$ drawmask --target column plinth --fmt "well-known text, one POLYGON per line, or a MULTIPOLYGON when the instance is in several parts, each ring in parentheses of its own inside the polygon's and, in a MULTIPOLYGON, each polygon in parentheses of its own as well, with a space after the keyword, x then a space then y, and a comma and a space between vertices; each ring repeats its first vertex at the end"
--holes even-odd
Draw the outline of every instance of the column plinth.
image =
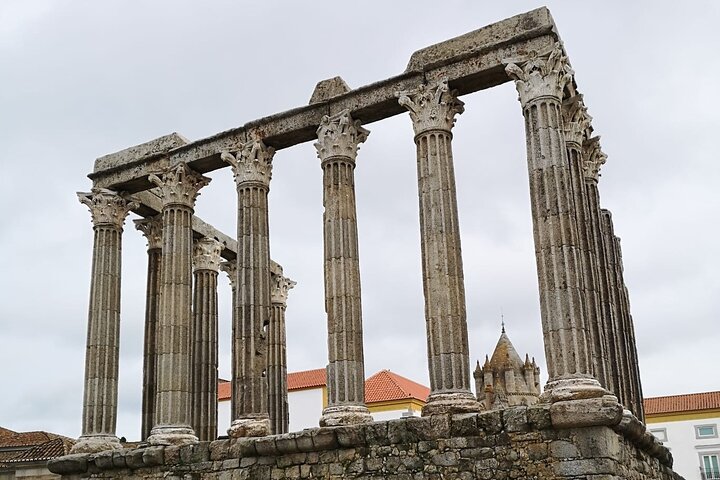
POLYGON ((451 139, 455 116, 464 111, 463 104, 449 88, 446 80, 434 86, 422 85, 414 91, 396 93, 399 103, 409 111, 413 124, 417 154, 417 162, 423 280, 429 373, 431 393, 422 411, 423 416, 428 415, 479 411, 482 407, 470 390, 470 370, 464 282, 451 139))
POLYGON ((217 439, 218 425, 218 321, 217 298, 217 280, 223 246, 222 242, 209 238, 203 238, 195 242, 193 264, 194 270, 192 350, 192 426, 200 441, 210 441, 217 439))
POLYGON ((116 435, 120 312, 121 272, 121 239, 124 221, 130 209, 137 206, 113 191, 95 188, 89 193, 78 193, 79 200, 89 208, 92 216, 94 236, 86 353, 83 404, 82 434, 72 449, 72 453, 87 453, 122 448, 116 435))
POLYGON ((582 263, 576 208, 573 197, 572 177, 568 160, 561 113, 561 100, 565 86, 571 81, 573 73, 559 43, 546 53, 531 52, 527 59, 506 61, 506 72, 515 82, 525 119, 530 190, 542 322, 549 379, 541 400, 550 402, 574 399, 599 397, 608 394, 593 375, 586 318, 582 263))
POLYGON ((210 179, 196 173, 183 163, 160 174, 148 176, 156 186, 163 205, 162 253, 160 283, 160 307, 156 333, 157 387, 155 419, 148 442, 155 445, 181 445, 199 441, 191 425, 191 400, 192 266, 193 244, 192 219, 195 201, 201 188, 209 183, 210 179))
POLYGON ((297 284, 283 275, 283 268, 278 264, 271 261, 271 297, 272 307, 270 323, 268 330, 268 396, 269 414, 272 434, 288 433, 289 420, 287 378, 286 332, 285 315, 288 293, 297 284))
POLYGON ((141 431, 141 440, 147 439, 154 424, 155 402, 157 393, 156 352, 156 335, 159 305, 160 285, 160 266, 162 254, 162 215, 157 215, 153 217, 134 221, 136 228, 142 232, 148 241, 148 261, 144 334, 143 362, 142 408, 141 431))
POLYGON ((270 429, 267 396, 267 335, 265 329, 269 325, 271 304, 270 293, 270 264, 268 210, 268 195, 274 149, 265 145, 260 138, 254 138, 242 145, 240 151, 235 154, 224 152, 221 158, 232 166, 238 197, 237 241, 238 245, 236 290, 234 309, 232 352, 232 394, 231 405, 232 423, 227 433, 232 437, 249 437, 269 435, 270 429))
POLYGON ((323 171, 324 237, 324 270, 325 304, 328 326, 328 362, 327 371, 328 405, 324 408, 320 421, 321 426, 347 425, 371 422, 372 417, 365 404, 364 393, 364 363, 360 279, 354 175, 355 162, 359 145, 370 133, 351 117, 347 109, 337 114, 324 117, 317 131, 318 140, 315 144, 323 171))

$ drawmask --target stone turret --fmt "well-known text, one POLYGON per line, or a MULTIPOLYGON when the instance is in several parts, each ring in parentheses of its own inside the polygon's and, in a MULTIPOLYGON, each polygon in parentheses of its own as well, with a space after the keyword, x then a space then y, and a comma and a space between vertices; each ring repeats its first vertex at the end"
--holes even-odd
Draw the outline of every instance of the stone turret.
POLYGON ((521 359, 507 335, 503 326, 500 337, 491 358, 486 357, 482 367, 478 361, 474 374, 477 398, 486 409, 497 409, 509 406, 520 405, 532 405, 538 401, 540 390, 539 368, 533 360, 526 354, 525 362, 521 359))

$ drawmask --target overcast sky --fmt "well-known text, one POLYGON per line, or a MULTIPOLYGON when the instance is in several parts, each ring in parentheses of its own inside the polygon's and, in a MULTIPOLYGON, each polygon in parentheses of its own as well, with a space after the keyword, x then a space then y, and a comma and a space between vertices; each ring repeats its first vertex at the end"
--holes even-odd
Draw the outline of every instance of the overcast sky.
MULTIPOLYGON (((91 188, 87 175, 95 158, 175 131, 193 140, 307 103, 317 81, 339 75, 353 88, 402 73, 413 51, 540 6, 533 2, 442 1, 384 2, 290 1, 118 1, 0 0, 0 396, 0 426, 16 430, 45 430, 76 437, 80 434, 84 360, 92 239, 90 215, 74 194, 91 188)), ((622 243, 645 396, 720 390, 720 244, 717 137, 720 126, 718 91, 720 2, 714 1, 548 2, 608 159, 600 183, 602 205, 611 210, 622 243)), ((467 109, 454 127, 454 149, 472 362, 491 352, 499 336, 501 308, 517 351, 537 357, 545 374, 532 234, 522 113, 512 83, 463 97, 467 109)), ((385 368, 427 384, 414 142, 409 116, 402 115, 366 126, 372 132, 358 154, 356 178, 367 376, 385 368)), ((322 274, 322 172, 314 148, 308 143, 276 153, 270 195, 271 255, 298 284, 290 293, 287 312, 289 370, 320 368, 327 363, 322 274)), ((146 243, 128 219, 123 240, 121 348, 118 436, 137 439, 140 422, 146 243)), ((227 168, 210 174, 213 180, 197 200, 196 213, 226 233, 235 234, 235 193, 231 173, 227 168)), ((220 374, 230 376, 230 290, 225 274, 220 275, 220 374)))

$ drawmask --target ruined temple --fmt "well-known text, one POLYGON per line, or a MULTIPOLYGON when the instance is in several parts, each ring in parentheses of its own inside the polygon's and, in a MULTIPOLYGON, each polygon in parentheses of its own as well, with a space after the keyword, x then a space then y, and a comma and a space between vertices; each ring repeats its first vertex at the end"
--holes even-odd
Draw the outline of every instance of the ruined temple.
POLYGON ((542 7, 415 52, 403 73, 353 90, 339 77, 319 82, 308 104, 192 142, 176 133, 96 159, 91 190, 78 196, 90 209, 94 233, 83 405, 82 432, 71 454, 49 462, 49 469, 68 478, 405 478, 675 479, 670 452, 645 429, 633 322, 623 275, 620 244, 609 212, 600 206, 599 170, 607 160, 550 12, 542 7), (453 126, 465 107, 460 97, 514 81, 525 126, 530 194, 544 347, 549 379, 535 405, 511 405, 489 412, 471 391, 465 294, 453 162, 453 126), (364 402, 364 358, 354 174, 359 144, 372 140, 367 125, 398 114, 408 114, 413 127, 417 161, 422 274, 430 392, 421 417, 374 422, 364 402), (287 433, 283 378, 285 301, 293 283, 270 258, 267 200, 275 151, 313 141, 323 174, 325 300, 328 350, 327 382, 328 401, 316 428, 287 433), (121 245, 124 221, 130 211, 144 218, 135 222, 149 240, 144 365, 143 444, 125 450, 116 437, 121 245), (217 439, 217 271, 228 272, 233 290, 232 367, 232 421, 227 427, 229 438, 217 439), (232 168, 237 189, 237 233, 230 237, 194 216, 195 199, 210 180, 205 173, 222 168, 232 168))

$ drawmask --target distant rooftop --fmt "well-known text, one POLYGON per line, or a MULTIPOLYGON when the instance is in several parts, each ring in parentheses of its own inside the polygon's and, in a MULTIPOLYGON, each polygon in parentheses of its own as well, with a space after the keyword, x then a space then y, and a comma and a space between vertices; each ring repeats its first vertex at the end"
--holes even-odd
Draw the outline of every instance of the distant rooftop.
POLYGON ((720 409, 720 391, 714 391, 712 392, 697 393, 678 395, 654 397, 644 399, 645 414, 650 415, 671 414, 687 412, 693 412, 707 410, 720 409))

